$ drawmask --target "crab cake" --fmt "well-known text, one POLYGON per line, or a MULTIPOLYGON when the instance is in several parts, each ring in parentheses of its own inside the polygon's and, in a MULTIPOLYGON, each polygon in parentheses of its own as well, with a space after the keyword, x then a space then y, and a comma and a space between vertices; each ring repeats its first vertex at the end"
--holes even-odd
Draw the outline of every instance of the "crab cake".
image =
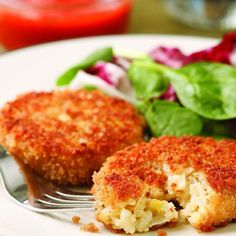
POLYGON ((166 136, 155 139, 152 139, 150 143, 142 143, 134 145, 116 153, 106 161, 100 171, 93 176, 94 184, 93 190, 96 201, 96 218, 110 229, 123 230, 127 233, 144 232, 168 222, 175 222, 179 219, 185 219, 197 229, 200 231, 210 231, 214 229, 214 226, 225 224, 236 218, 236 142, 231 140, 216 141, 211 138, 187 136, 179 138, 166 136), (181 206, 181 210, 177 211, 173 203, 176 202, 181 206))
POLYGON ((111 155, 115 152, 131 144, 141 141, 143 137, 144 124, 143 120, 132 106, 123 100, 105 95, 98 91, 88 91, 84 90, 76 91, 71 91, 38 92, 33 92, 20 96, 15 101, 7 103, 0 113, 0 142, 8 152, 28 165, 34 170, 46 178, 60 184, 75 184, 87 183, 91 181, 91 177, 94 171, 99 169, 107 156, 111 155))

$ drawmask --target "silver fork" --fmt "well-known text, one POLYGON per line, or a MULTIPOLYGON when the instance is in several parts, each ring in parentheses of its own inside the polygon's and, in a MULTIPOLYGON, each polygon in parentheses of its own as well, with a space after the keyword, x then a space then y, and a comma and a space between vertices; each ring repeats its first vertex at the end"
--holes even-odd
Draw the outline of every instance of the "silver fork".
POLYGON ((94 199, 92 195, 87 188, 74 188, 72 189, 55 185, 49 181, 44 179, 34 172, 28 167, 17 161, 12 157, 7 154, 4 149, 0 145, 0 174, 4 186, 11 199, 30 210, 37 212, 46 213, 58 211, 63 211, 83 209, 89 210, 90 209, 94 209, 94 199))

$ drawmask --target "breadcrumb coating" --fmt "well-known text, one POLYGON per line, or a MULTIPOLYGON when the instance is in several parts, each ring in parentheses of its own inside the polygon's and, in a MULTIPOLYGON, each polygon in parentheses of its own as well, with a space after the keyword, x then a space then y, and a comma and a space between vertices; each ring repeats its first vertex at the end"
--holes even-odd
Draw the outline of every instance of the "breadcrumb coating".
POLYGON ((224 139, 226 140, 217 141, 212 138, 187 136, 178 138, 165 136, 167 137, 154 138, 148 143, 143 142, 124 149, 109 157, 99 172, 94 174, 93 179, 95 183, 93 189, 97 205, 96 214, 97 219, 110 227, 117 229, 122 229, 127 233, 141 232, 150 230, 154 225, 161 225, 162 220, 164 223, 177 221, 175 214, 169 215, 167 214, 178 210, 167 205, 166 202, 177 201, 183 209, 178 212, 179 217, 187 219, 194 227, 201 231, 210 231, 214 229, 214 226, 221 225, 231 221, 236 218, 236 141, 224 139), (157 206, 166 205, 165 209, 156 214, 150 206, 151 203, 157 206), (150 221, 141 227, 140 219, 147 216, 148 213, 150 216, 150 221), (119 222, 125 214, 122 209, 126 209, 126 221, 130 222, 129 226, 119 222), (139 215, 135 207, 141 200, 145 203, 138 209, 143 213, 139 215), (161 202, 154 202, 157 200, 161 202))
POLYGON ((14 156, 22 160, 26 164, 46 178, 54 181, 60 184, 77 184, 90 182, 92 173, 100 168, 106 157, 123 148, 131 144, 141 141, 143 138, 143 132, 145 125, 143 120, 132 106, 123 100, 105 95, 98 91, 85 91, 87 90, 73 91, 69 90, 65 91, 41 92, 32 92, 18 97, 15 101, 7 103, 0 112, 0 142, 5 149, 14 156))

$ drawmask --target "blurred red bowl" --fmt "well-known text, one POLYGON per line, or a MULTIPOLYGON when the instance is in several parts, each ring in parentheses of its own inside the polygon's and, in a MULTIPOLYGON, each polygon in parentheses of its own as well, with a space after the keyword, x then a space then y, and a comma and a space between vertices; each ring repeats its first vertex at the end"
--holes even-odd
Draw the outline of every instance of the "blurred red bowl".
POLYGON ((128 19, 132 4, 132 0, 0 0, 0 42, 6 49, 10 50, 45 42, 53 41, 70 38, 108 34, 117 34, 124 33, 127 28, 128 19))

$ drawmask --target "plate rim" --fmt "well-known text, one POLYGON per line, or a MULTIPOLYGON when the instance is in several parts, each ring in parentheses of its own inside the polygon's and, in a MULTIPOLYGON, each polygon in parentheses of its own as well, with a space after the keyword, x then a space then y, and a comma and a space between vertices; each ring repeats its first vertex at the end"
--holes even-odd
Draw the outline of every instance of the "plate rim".
POLYGON ((119 38, 117 39, 132 38, 136 38, 134 37, 141 38, 154 38, 152 39, 159 38, 163 38, 180 39, 182 38, 188 40, 192 40, 190 39, 196 40, 196 39, 200 41, 209 41, 216 42, 222 38, 216 37, 212 37, 193 35, 188 35, 168 34, 115 34, 113 35, 106 35, 92 36, 77 38, 59 40, 50 42, 46 42, 21 48, 16 49, 12 50, 9 51, 5 50, 0 53, 0 60, 5 57, 18 54, 24 52, 30 52, 33 50, 37 50, 40 48, 55 47, 62 44, 65 44, 77 42, 82 42, 106 39, 119 38))

